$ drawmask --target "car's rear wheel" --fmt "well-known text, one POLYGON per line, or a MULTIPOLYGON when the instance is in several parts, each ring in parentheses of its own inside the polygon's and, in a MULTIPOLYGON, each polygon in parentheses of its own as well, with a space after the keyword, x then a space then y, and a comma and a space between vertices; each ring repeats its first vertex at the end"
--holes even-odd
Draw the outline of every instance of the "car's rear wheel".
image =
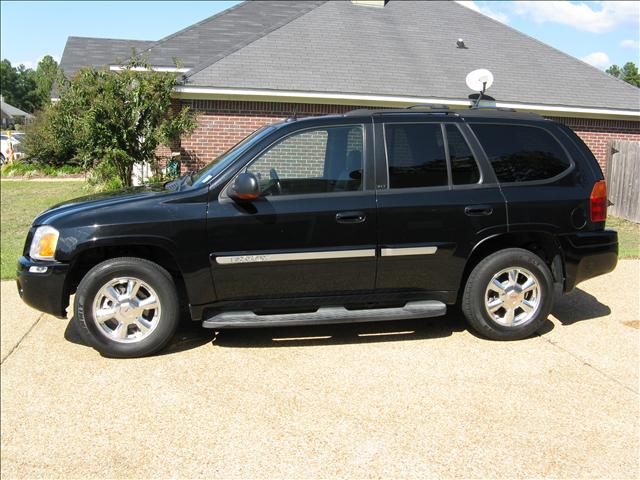
POLYGON ((154 263, 143 259, 122 257, 108 260, 97 265, 86 274, 77 289, 74 306, 75 320, 84 339, 101 353, 112 357, 135 357, 149 355, 156 352, 165 346, 172 336, 179 322, 179 302, 174 282, 171 276, 165 269, 154 263))
POLYGON ((472 271, 467 281, 463 296, 462 309, 470 325, 479 333, 491 339, 500 340, 515 340, 525 338, 537 331, 545 321, 553 305, 553 277, 548 267, 542 259, 530 251, 517 248, 510 248, 495 253, 482 260, 472 271))

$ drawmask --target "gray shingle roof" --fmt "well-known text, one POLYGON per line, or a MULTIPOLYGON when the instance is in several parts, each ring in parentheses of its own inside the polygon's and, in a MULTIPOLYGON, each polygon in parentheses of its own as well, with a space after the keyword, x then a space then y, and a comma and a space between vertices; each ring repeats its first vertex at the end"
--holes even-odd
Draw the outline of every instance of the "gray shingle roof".
POLYGON ((101 67, 122 62, 126 62, 131 56, 133 50, 139 52, 149 47, 153 42, 149 41, 129 40, 97 38, 71 36, 67 40, 60 63, 60 67, 64 70, 65 75, 70 78, 83 66, 88 66, 101 67))
POLYGON ((327 0, 302 1, 296 2, 279 0, 281 1, 272 1, 244 2, 217 14, 158 41, 149 46, 142 54, 154 66, 172 66, 174 57, 179 59, 185 67, 197 67, 202 64, 208 65, 284 25, 320 5, 327 0))
POLYGON ((12 118, 15 117, 25 117, 29 118, 32 116, 31 114, 11 105, 7 103, 2 99, 0 99, 0 110, 6 115, 12 118))
POLYGON ((493 72, 496 80, 488 93, 499 101, 554 105, 624 109, 640 109, 640 90, 616 79, 593 67, 496 21, 453 2, 391 1, 383 8, 371 8, 353 5, 349 2, 328 2, 196 73, 187 75, 187 85, 426 97, 449 99, 465 99, 470 92, 465 84, 466 73, 477 68, 487 68, 493 72), (469 49, 456 49, 457 38, 463 38, 469 49))
POLYGON ((82 65, 105 65, 129 58, 132 46, 155 66, 171 66, 175 57, 192 70, 185 77, 186 86, 200 86, 333 93, 386 95, 465 100, 470 93, 465 84, 466 73, 477 68, 487 68, 494 73, 495 80, 489 94, 502 102, 515 102, 545 105, 640 110, 640 90, 608 75, 601 71, 492 19, 452 2, 391 1, 383 8, 357 6, 347 1, 271 1, 242 3, 156 42, 147 42, 69 37, 61 63, 67 74, 75 72, 82 65), (456 49, 457 38, 463 38, 469 49, 456 49))

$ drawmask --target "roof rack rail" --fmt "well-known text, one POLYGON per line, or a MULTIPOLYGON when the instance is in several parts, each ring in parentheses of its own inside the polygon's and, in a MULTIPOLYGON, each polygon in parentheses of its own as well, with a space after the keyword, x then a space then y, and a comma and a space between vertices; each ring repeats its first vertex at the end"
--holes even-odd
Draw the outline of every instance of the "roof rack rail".
POLYGON ((353 116, 362 115, 366 115, 371 114, 372 110, 368 108, 359 108, 361 109, 357 109, 351 110, 343 114, 345 116, 350 116, 355 115, 353 116))
POLYGON ((405 108, 410 109, 420 109, 439 110, 449 110, 449 106, 442 104, 415 104, 417 105, 412 105, 405 108))

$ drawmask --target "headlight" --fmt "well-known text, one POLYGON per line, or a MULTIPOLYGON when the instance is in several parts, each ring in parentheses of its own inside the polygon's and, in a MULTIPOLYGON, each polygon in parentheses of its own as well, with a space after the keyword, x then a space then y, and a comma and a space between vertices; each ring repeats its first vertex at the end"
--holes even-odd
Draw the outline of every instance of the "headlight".
POLYGON ((50 226, 39 226, 36 230, 31 243, 29 255, 32 259, 47 260, 53 260, 55 253, 59 236, 59 232, 54 228, 50 226))

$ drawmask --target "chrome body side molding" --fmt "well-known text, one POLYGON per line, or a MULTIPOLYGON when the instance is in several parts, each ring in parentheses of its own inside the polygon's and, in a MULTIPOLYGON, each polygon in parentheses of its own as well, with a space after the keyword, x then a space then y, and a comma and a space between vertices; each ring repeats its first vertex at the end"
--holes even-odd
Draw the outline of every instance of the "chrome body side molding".
POLYGON ((244 255, 228 255, 216 256, 216 263, 223 265, 246 263, 273 262, 305 260, 320 260, 331 259, 352 258, 375 257, 376 254, 375 249, 359 249, 357 250, 342 250, 328 251, 306 252, 284 253, 244 255))
POLYGON ((438 247, 434 246, 427 246, 425 247, 411 247, 389 248, 381 248, 381 256, 398 256, 421 255, 427 255, 436 254, 438 247))

